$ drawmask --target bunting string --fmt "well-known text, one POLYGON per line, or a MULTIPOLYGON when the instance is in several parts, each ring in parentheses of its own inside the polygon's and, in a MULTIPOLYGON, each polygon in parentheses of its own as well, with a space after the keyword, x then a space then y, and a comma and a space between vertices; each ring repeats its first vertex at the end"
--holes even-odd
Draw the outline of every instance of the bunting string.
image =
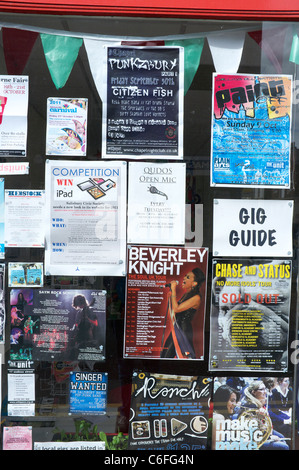
MULTIPOLYGON (((105 66, 105 55, 107 46, 119 46, 123 45, 132 46, 181 46, 184 50, 184 77, 185 95, 189 89, 200 64, 203 48, 206 43, 209 47, 216 73, 237 73, 241 62, 246 34, 257 42, 263 52, 273 64, 277 72, 281 72, 285 31, 283 27, 279 32, 276 27, 274 33, 280 35, 279 47, 274 48, 267 39, 271 37, 273 42, 273 35, 264 35, 264 31, 257 28, 239 28, 195 34, 171 35, 152 38, 105 36, 78 33, 45 29, 14 24, 0 23, 0 28, 2 32, 4 55, 8 74, 22 74, 26 65, 29 60, 37 38, 40 37, 47 66, 52 80, 57 90, 64 87, 72 71, 81 47, 85 47, 91 72, 99 96, 103 98, 104 86, 102 75, 102 65, 105 66)), ((299 40, 298 35, 294 34, 290 52, 289 61, 299 65, 299 40)))

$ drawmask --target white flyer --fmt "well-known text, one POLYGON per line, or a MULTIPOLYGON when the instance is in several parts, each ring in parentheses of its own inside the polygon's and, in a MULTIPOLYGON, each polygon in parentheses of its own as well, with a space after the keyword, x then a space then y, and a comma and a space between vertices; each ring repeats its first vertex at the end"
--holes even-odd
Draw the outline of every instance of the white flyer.
POLYGON ((83 98, 48 98, 47 103, 47 120, 46 143, 46 155, 82 156, 86 156, 87 122, 88 99, 83 98))
POLYGON ((44 225, 45 190, 27 190, 11 189, 5 191, 5 246, 10 248, 19 247, 44 248, 44 233, 44 225))
POLYGON ((45 273, 75 276, 109 275, 114 276, 124 276, 126 268, 126 227, 127 163, 122 161, 107 162, 89 161, 56 161, 48 160, 46 164, 46 213, 47 219, 46 232, 45 273))
POLYGON ((177 244, 184 244, 185 240, 185 199, 186 177, 186 163, 151 163, 131 162, 129 166, 128 201, 128 243, 177 244))
POLYGON ((218 256, 241 256, 268 257, 272 258, 278 256, 287 257, 291 257, 293 252, 293 242, 292 238, 293 230, 293 201, 287 200, 265 200, 235 199, 214 199, 213 226, 213 255, 218 256))
POLYGON ((29 80, 28 76, 0 75, 0 156, 25 157, 26 155, 27 139, 27 125, 29 80))

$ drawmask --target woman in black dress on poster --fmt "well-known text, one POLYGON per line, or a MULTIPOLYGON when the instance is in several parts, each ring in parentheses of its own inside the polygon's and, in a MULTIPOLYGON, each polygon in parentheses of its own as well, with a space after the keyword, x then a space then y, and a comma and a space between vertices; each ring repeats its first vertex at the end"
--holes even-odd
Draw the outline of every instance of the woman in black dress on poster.
POLYGON ((172 330, 162 347, 161 358, 172 358, 176 357, 183 358, 196 358, 193 343, 193 336, 192 321, 201 303, 201 297, 200 290, 201 284, 205 281, 205 277, 200 268, 195 268, 184 276, 182 286, 186 293, 178 301, 176 291, 177 285, 177 281, 172 281, 170 285, 171 291, 171 306, 173 317, 170 313, 170 319, 172 323, 172 330))

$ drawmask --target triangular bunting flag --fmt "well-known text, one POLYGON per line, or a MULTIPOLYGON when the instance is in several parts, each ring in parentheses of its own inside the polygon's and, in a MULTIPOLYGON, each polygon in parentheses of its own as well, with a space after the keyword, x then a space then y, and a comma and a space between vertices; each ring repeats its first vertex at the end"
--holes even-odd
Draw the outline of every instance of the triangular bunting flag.
POLYGON ((245 31, 241 31, 230 31, 212 34, 207 36, 208 41, 214 64, 215 69, 217 73, 237 73, 240 63, 243 50, 244 43, 245 37, 245 31))
POLYGON ((80 47, 83 43, 83 39, 66 36, 44 34, 40 34, 46 60, 51 77, 57 89, 62 88, 65 84, 71 72, 78 55, 80 47))
POLYGON ((3 45, 5 61, 6 63, 7 73, 11 75, 22 75, 32 49, 38 36, 38 32, 2 27, 2 33, 3 45))
POLYGON ((122 40, 121 45, 128 46, 143 46, 141 47, 148 46, 162 46, 164 45, 164 41, 160 40, 154 41, 156 40, 151 40, 147 41, 123 41, 122 40))
POLYGON ((262 51, 269 60, 274 66, 275 70, 278 74, 282 73, 282 69, 284 50, 284 45, 286 32, 286 28, 276 28, 274 29, 265 29, 257 31, 249 32, 248 35, 257 42, 257 44, 261 47, 262 51))
POLYGON ((289 61, 295 63, 295 64, 299 64, 299 39, 297 34, 296 33, 293 37, 293 39, 290 54, 289 61))
POLYGON ((88 58, 90 68, 96 88, 102 101, 105 95, 106 85, 103 78, 103 69, 106 65, 106 57, 107 51, 106 46, 116 47, 121 45, 121 41, 111 41, 92 39, 84 39, 84 44, 88 58))
POLYGON ((199 65, 204 43, 205 38, 196 38, 194 39, 166 41, 165 42, 165 46, 180 46, 184 48, 184 93, 186 94, 192 82, 197 70, 199 65))

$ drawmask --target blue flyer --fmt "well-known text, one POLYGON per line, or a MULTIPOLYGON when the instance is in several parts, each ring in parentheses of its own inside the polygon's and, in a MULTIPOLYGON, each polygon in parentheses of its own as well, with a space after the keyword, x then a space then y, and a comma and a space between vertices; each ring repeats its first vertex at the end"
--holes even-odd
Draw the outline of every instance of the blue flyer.
POLYGON ((287 75, 268 75, 218 74, 214 73, 213 78, 211 161, 211 186, 265 187, 286 189, 290 187, 290 161, 291 129, 292 77, 287 75))
POLYGON ((107 405, 108 379, 108 373, 86 372, 79 371, 79 372, 70 372, 70 413, 87 414, 105 414, 107 405))

